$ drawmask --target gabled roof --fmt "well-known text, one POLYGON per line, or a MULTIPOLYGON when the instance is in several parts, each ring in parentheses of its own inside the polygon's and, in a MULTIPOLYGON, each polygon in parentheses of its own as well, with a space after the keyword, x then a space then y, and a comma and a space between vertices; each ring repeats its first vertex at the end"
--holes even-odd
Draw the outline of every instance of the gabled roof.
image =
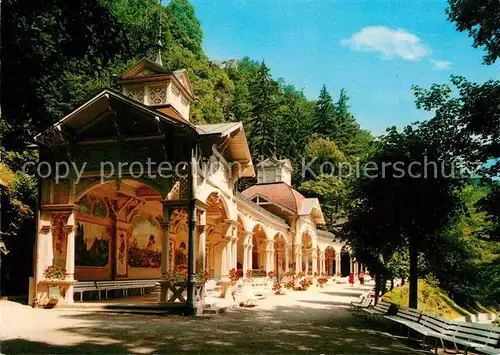
POLYGON ((293 169, 291 163, 289 159, 278 159, 275 157, 269 157, 264 160, 259 162, 256 167, 276 166, 284 167, 292 173, 293 169))
POLYGON ((44 136, 55 130, 59 130, 63 127, 73 131, 77 131, 90 124, 91 121, 100 119, 100 118, 113 111, 113 103, 123 105, 129 109, 143 115, 150 116, 151 118, 161 120, 185 129, 195 135, 197 134, 195 127, 188 122, 181 122, 175 117, 170 116, 155 109, 138 102, 112 90, 106 89, 101 92, 51 126, 46 130, 35 136, 35 140, 41 144, 44 136))
POLYGON ((233 122, 229 123, 197 125, 196 129, 198 133, 203 139, 224 141, 227 150, 232 160, 240 162, 240 176, 245 177, 251 177, 255 176, 255 172, 246 136, 242 122, 233 122))
POLYGON ((170 72, 165 68, 157 63, 147 58, 143 58, 126 71, 121 77, 120 84, 132 83, 146 81, 158 81, 164 79, 169 79, 175 82, 187 97, 193 100, 194 96, 192 89, 186 70, 182 69, 170 72))
POLYGON ((196 125, 197 132, 201 135, 209 135, 213 134, 225 136, 242 127, 242 122, 230 122, 232 123, 209 124, 200 125, 196 125))
POLYGON ((169 74, 169 72, 162 66, 151 60, 147 58, 143 58, 143 59, 133 65, 122 75, 122 79, 127 79, 144 76, 156 74, 169 74))

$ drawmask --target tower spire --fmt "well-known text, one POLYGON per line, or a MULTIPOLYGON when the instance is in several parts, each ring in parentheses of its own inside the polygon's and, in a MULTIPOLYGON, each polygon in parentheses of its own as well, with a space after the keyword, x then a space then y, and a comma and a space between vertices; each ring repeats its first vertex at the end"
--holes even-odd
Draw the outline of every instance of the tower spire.
POLYGON ((162 9, 161 0, 159 0, 159 15, 158 17, 159 23, 158 40, 157 45, 158 51, 157 56, 155 62, 160 65, 163 66, 162 59, 162 53, 163 45, 161 41, 161 37, 162 33, 161 28, 162 30, 161 13, 162 9))

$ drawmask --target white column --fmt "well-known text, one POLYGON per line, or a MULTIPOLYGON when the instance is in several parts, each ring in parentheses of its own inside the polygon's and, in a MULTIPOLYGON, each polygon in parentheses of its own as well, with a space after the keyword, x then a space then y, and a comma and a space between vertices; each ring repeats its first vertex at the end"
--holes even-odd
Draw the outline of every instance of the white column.
POLYGON ((222 247, 221 248, 221 270, 220 275, 223 276, 227 276, 228 274, 227 259, 227 244, 222 247))
POLYGON ((232 240, 232 268, 237 268, 237 242, 238 238, 237 237, 233 237, 232 240))
POLYGON ((294 246, 295 250, 295 273, 298 273, 302 271, 301 259, 300 257, 301 249, 301 245, 296 245, 294 246))
POLYGON ((289 272, 289 249, 287 244, 285 244, 284 249, 285 264, 285 268, 284 272, 287 273, 289 272))
POLYGON ((248 254, 247 258, 248 268, 250 270, 254 269, 253 268, 253 249, 254 245, 250 243, 248 246, 247 250, 248 254))
POLYGON ((271 270, 271 253, 272 243, 271 241, 267 241, 267 243, 265 251, 265 269, 268 274, 271 270))
POLYGON ((276 253, 274 249, 272 250, 271 251, 271 270, 275 272, 275 274, 278 270, 276 268, 276 253))
POLYGON ((225 266, 222 271, 221 275, 229 275, 229 271, 234 267, 232 252, 233 248, 232 247, 234 233, 234 229, 235 229, 234 225, 231 220, 230 222, 229 220, 225 222, 228 224, 228 228, 226 232, 226 245, 224 246, 225 254, 225 266))
POLYGON ((72 212, 67 222, 67 233, 68 231, 67 237, 66 256, 65 265, 66 273, 65 280, 70 281, 74 281, 75 261, 75 240, 77 225, 76 226, 75 214, 76 213, 72 212))
POLYGON ((335 254, 335 258, 336 268, 335 272, 338 276, 342 275, 341 264, 341 253, 339 252, 335 254))
POLYGON ((248 269, 248 246, 246 238, 245 241, 243 245, 243 263, 242 267, 243 277, 245 277, 248 269))
POLYGON ((232 240, 229 240, 226 245, 225 247, 226 249, 226 270, 224 270, 224 274, 227 275, 228 275, 230 270, 232 267, 232 240))
POLYGON ((318 268, 317 249, 313 249, 312 252, 312 272, 313 274, 318 272, 318 268))

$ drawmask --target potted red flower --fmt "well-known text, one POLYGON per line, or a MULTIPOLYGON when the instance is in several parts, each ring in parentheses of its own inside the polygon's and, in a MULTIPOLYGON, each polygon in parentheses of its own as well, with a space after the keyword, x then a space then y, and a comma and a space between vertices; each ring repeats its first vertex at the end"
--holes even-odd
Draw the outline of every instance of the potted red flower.
POLYGON ((53 281, 60 280, 64 280, 64 279, 66 275, 66 270, 62 267, 52 265, 48 267, 47 267, 44 272, 44 277, 48 280, 53 281))
POLYGON ((322 288, 323 288, 325 283, 327 282, 327 278, 325 277, 321 277, 317 279, 318 286, 322 288))
POLYGON ((279 283, 275 283, 277 284, 274 284, 272 289, 275 293, 275 295, 281 295, 282 285, 279 283))
POLYGON ((310 280, 304 279, 303 278, 300 282, 301 288, 302 290, 306 291, 309 287, 311 284, 310 280))

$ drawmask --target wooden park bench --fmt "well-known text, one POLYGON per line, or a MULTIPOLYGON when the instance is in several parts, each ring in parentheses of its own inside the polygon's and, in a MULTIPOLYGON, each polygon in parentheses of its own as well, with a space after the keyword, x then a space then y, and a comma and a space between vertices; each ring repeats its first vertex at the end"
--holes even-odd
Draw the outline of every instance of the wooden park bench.
POLYGON ((412 308, 404 307, 399 307, 395 315, 387 315, 383 317, 402 326, 400 327, 406 326, 408 330, 408 338, 410 329, 412 329, 417 331, 421 330, 425 330, 423 325, 419 323, 422 316, 422 312, 418 310, 412 308))
POLYGON ((465 353, 466 355, 469 348, 473 348, 477 351, 488 354, 498 354, 500 349, 495 349, 499 342, 500 338, 500 331, 491 325, 460 322, 453 322, 448 331, 448 335, 442 336, 442 339, 453 343, 456 350, 458 351, 458 345, 459 345, 465 348, 465 353))
POLYGON ((439 340, 443 349, 446 349, 445 342, 453 343, 456 350, 459 351, 459 346, 464 348, 466 355, 469 348, 473 348, 477 351, 487 354, 499 354, 500 349, 495 348, 498 344, 500 337, 500 329, 488 325, 459 322, 450 320, 437 316, 431 316, 414 309, 404 307, 400 307, 396 315, 392 316, 383 317, 408 328, 408 332, 412 329, 423 336, 423 345, 425 345, 426 338, 435 338, 435 353, 437 354, 439 340))
POLYGON ((364 315, 368 318, 371 316, 371 317, 376 318, 381 318, 385 315, 386 315, 391 305, 392 304, 384 301, 380 301, 372 308, 365 308, 362 310, 364 315))
POLYGON ((354 313, 357 313, 361 311, 365 308, 369 308, 372 304, 374 300, 370 298, 369 293, 369 292, 362 294, 359 299, 350 303, 350 311, 354 313))

